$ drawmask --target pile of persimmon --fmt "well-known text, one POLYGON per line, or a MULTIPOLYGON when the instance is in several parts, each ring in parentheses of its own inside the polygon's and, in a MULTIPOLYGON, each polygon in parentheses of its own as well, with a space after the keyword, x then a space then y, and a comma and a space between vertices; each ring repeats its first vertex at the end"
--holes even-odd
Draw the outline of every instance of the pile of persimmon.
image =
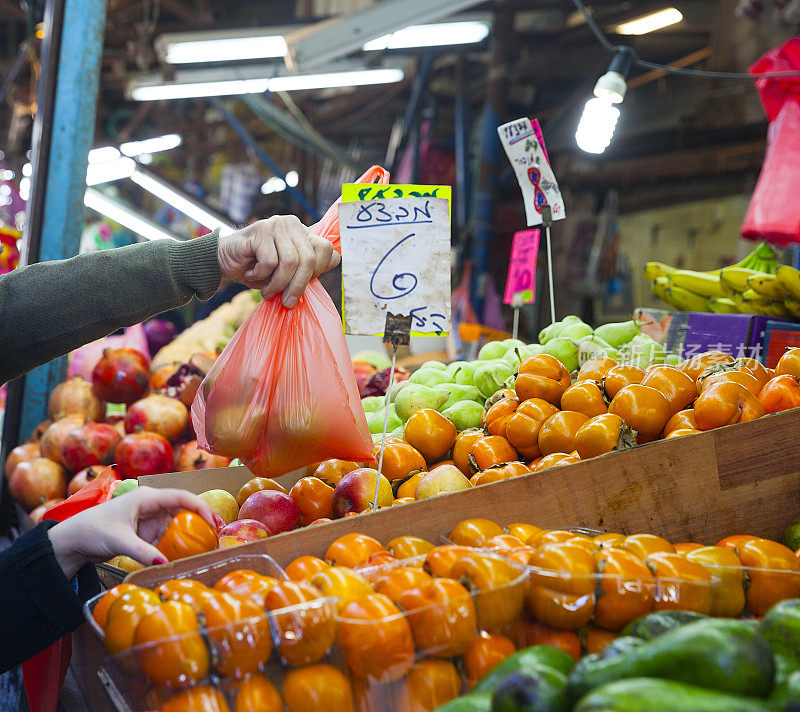
POLYGON ((668 609, 689 611, 721 617, 762 616, 777 602, 800 596, 800 550, 794 552, 779 542, 748 535, 731 535, 710 546, 695 542, 671 543, 664 538, 650 534, 591 533, 584 530, 549 530, 525 523, 513 523, 503 527, 491 520, 478 518, 460 521, 446 537, 455 546, 482 547, 529 566, 530 579, 527 585, 524 612, 506 632, 519 647, 548 641, 572 652, 583 646, 584 652, 596 652, 613 639, 626 624, 650 612, 668 609))
POLYGON ((465 546, 438 546, 414 536, 399 537, 385 545, 364 534, 347 534, 330 544, 324 559, 302 555, 287 567, 285 578, 277 578, 242 569, 229 572, 210 586, 193 579, 168 580, 153 590, 122 583, 102 596, 93 609, 94 620, 104 633, 104 646, 128 674, 141 674, 152 686, 146 703, 163 712, 188 712, 193 709, 274 711, 305 712, 345 712, 369 708, 367 700, 382 694, 391 709, 432 709, 462 694, 518 647, 503 633, 520 615, 525 604, 526 567, 503 556, 465 546), (283 665, 280 691, 263 674, 271 663, 283 665), (229 682, 218 689, 212 685, 215 676, 229 682), (331 653, 335 644, 340 657, 331 653))
POLYGON ((644 369, 602 357, 586 361, 573 384, 563 364, 547 354, 531 355, 520 364, 514 388, 503 388, 486 401, 481 427, 457 432, 443 415, 431 409, 420 410, 409 419, 404 438, 387 438, 384 473, 394 483, 395 505, 412 501, 421 479, 440 466, 456 466, 474 487, 579 461, 658 440, 686 436, 733 424, 751 421, 768 414, 800 406, 800 349, 789 349, 772 371, 753 359, 737 359, 715 350, 694 356, 678 366, 654 365, 644 369))

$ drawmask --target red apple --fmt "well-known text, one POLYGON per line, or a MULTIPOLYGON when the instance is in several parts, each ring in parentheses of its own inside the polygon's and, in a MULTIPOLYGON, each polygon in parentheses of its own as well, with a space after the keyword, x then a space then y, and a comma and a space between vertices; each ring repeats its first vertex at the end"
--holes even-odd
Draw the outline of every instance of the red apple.
POLYGON ((106 468, 92 465, 78 472, 69 482, 67 490, 67 496, 71 496, 81 489, 103 472, 106 468))
POLYGON ((147 431, 158 433, 168 440, 173 441, 177 439, 185 432, 189 419, 189 413, 185 405, 178 400, 162 394, 152 394, 130 405, 127 410, 125 417, 125 428, 128 433, 147 431))
POLYGON ((114 403, 132 403, 143 396, 149 384, 149 362, 146 356, 137 350, 130 348, 106 349, 93 370, 92 377, 92 390, 96 396, 106 401, 114 403))
POLYGON ((333 501, 334 515, 339 518, 351 513, 359 513, 371 508, 375 495, 376 481, 379 481, 377 507, 389 507, 393 501, 393 495, 390 481, 376 470, 371 468, 359 468, 344 475, 335 488, 333 501))
POLYGON ((88 423, 71 430, 64 439, 61 451, 61 463, 72 472, 76 472, 92 465, 110 465, 114 460, 116 448, 121 439, 119 432, 112 426, 104 423, 88 423))
POLYGON ((9 491, 14 498, 25 510, 29 511, 51 499, 64 498, 67 490, 67 479, 65 470, 62 466, 46 458, 39 457, 28 462, 24 461, 19 463, 12 473, 8 483, 9 491))
POLYGON ((226 546, 231 546, 254 541, 269 537, 273 534, 268 527, 260 521, 252 519, 242 519, 230 523, 221 529, 219 533, 220 549, 226 546))
POLYGON ((116 464, 120 474, 124 478, 135 478, 143 475, 167 473, 173 469, 173 452, 170 443, 159 434, 145 431, 128 435, 121 440, 116 450, 116 464))
POLYGON ((288 494, 275 490, 261 490, 250 495, 239 510, 239 519, 254 519, 261 522, 272 532, 276 534, 297 528, 300 516, 300 511, 293 499, 288 494))

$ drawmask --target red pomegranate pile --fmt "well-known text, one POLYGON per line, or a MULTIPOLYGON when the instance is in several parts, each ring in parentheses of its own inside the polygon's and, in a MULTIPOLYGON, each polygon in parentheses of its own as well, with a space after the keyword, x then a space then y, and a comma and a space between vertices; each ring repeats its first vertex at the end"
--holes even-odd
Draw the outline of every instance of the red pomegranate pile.
POLYGON ((194 392, 213 362, 212 354, 196 354, 189 363, 158 367, 151 373, 149 356, 130 348, 106 350, 94 368, 91 383, 75 376, 56 386, 49 398, 48 409, 50 419, 38 425, 30 439, 12 450, 4 465, 10 493, 34 521, 40 521, 48 508, 74 494, 93 480, 109 465, 115 465, 114 471, 121 478, 227 466, 229 459, 200 451, 193 434, 189 412, 194 392))

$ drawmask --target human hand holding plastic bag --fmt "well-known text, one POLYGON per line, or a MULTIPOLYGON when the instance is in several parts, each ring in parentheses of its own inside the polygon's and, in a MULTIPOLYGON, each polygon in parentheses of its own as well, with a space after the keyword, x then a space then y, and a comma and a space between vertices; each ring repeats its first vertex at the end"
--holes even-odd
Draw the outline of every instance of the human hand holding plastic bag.
MULTIPOLYGON (((192 405, 192 419, 200 447, 221 455, 240 458, 257 475, 278 476, 312 463, 334 458, 356 461, 371 461, 372 440, 361 404, 349 353, 342 330, 340 317, 331 299, 318 280, 312 280, 295 307, 290 309, 283 306, 280 295, 263 301, 235 334, 204 380, 192 405)), ((310 230, 331 241, 335 250, 340 251, 338 200, 310 230)), ((356 182, 388 184, 389 173, 374 165, 356 182)))

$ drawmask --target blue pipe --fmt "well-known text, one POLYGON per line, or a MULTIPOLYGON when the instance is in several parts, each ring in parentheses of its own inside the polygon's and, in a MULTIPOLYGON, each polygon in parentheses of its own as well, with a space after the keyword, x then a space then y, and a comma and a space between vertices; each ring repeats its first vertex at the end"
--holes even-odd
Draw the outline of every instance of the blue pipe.
MULTIPOLYGON (((53 107, 51 139, 48 146, 39 145, 39 135, 34 131, 34 152, 32 164, 39 165, 37 153, 45 152, 47 169, 41 175, 46 181, 44 186, 32 186, 32 191, 44 189, 43 210, 37 236, 26 235, 29 241, 38 242, 38 251, 30 255, 32 261, 64 259, 77 254, 86 215, 84 201, 88 153, 94 139, 96 107, 106 14, 106 0, 66 0, 59 28, 52 19, 47 22, 46 32, 60 32, 58 65, 53 107)), ((59 358, 25 375, 19 431, 20 438, 25 437, 46 417, 49 393, 66 375, 66 358, 59 358)), ((44 75, 39 85, 45 87, 44 75)))
POLYGON ((472 268, 471 300, 478 318, 482 319, 486 290, 486 281, 489 277, 488 265, 490 248, 493 234, 493 223, 494 179, 498 165, 501 147, 497 131, 499 116, 495 109, 488 102, 483 108, 481 135, 481 167, 478 187, 475 199, 475 212, 473 228, 473 238, 471 254, 472 268))

